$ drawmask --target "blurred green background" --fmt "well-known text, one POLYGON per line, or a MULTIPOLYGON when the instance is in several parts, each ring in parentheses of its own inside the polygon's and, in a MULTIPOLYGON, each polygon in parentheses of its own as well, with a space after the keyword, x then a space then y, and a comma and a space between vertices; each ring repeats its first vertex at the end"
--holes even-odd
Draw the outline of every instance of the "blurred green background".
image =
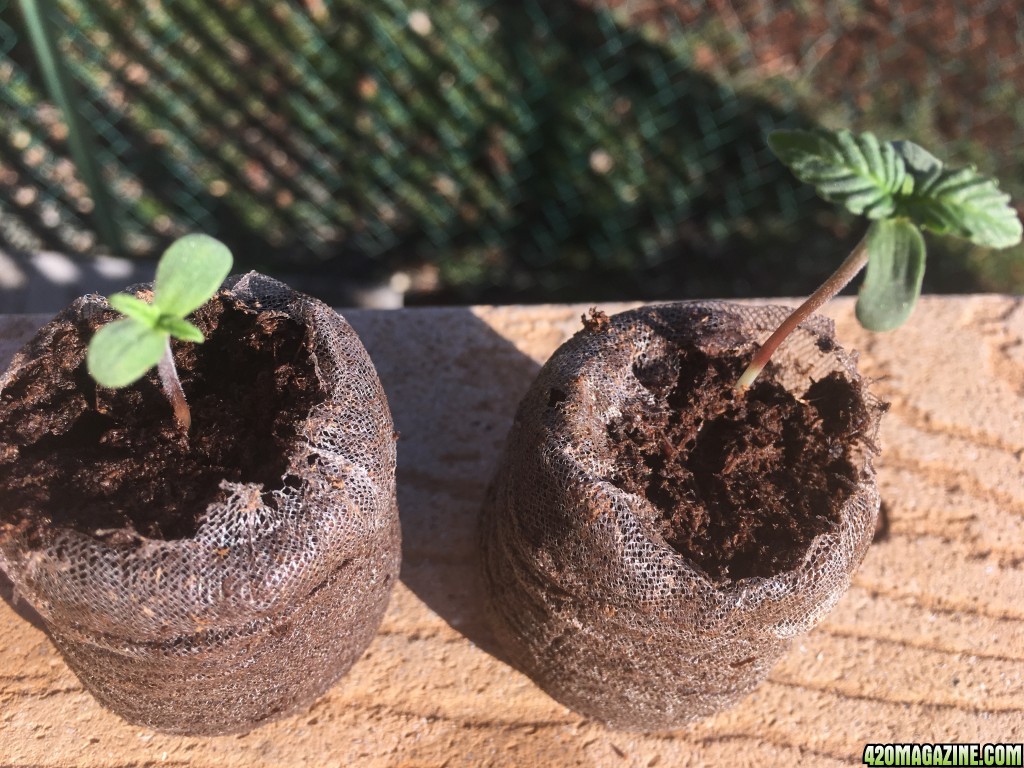
MULTIPOLYGON (((349 281, 388 284, 410 303, 577 301, 804 294, 831 270, 860 233, 859 226, 800 187, 766 150, 764 134, 775 127, 841 126, 919 141, 953 164, 971 163, 999 176, 1019 207, 1024 197, 1024 8, 1021 3, 935 0, 858 1, 671 0, 358 0, 47 0, 42 6, 64 67, 79 126, 106 193, 97 194, 74 162, 69 128, 41 70, 18 0, 0 0, 0 251, 24 254, 48 249, 83 258, 105 253, 152 260, 172 238, 191 230, 212 233, 232 246, 238 266, 288 276, 332 301, 334 287, 349 281)), ((925 290, 1024 292, 1024 250, 995 252, 935 242, 929 262, 925 290)))

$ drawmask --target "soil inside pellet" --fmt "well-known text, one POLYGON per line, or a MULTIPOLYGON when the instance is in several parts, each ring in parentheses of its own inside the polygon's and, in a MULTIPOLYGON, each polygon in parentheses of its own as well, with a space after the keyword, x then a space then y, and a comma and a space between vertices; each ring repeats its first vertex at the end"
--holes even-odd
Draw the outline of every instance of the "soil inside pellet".
POLYGON ((209 503, 226 497, 220 482, 262 483, 265 493, 281 487, 297 429, 313 406, 324 399, 301 325, 279 312, 256 313, 226 294, 220 294, 190 318, 207 336, 203 344, 172 342, 176 364, 191 409, 192 427, 187 436, 179 429, 154 371, 134 385, 118 390, 99 388, 85 370, 85 346, 97 328, 119 316, 110 310, 63 321, 50 354, 35 360, 0 393, 0 529, 20 528, 37 544, 45 544, 47 532, 57 526, 71 528, 114 545, 134 546, 144 537, 167 540, 192 537, 209 503))
POLYGON ((764 374, 743 396, 735 393, 732 385, 748 361, 734 357, 710 358, 700 350, 673 348, 669 354, 634 367, 639 382, 655 396, 655 408, 639 398, 629 403, 608 429, 615 457, 614 483, 624 490, 646 497, 661 514, 656 523, 666 541, 717 581, 778 574, 798 565, 814 537, 835 528, 841 508, 859 478, 851 452, 867 439, 863 433, 869 414, 854 385, 837 373, 815 382, 800 400, 764 374))

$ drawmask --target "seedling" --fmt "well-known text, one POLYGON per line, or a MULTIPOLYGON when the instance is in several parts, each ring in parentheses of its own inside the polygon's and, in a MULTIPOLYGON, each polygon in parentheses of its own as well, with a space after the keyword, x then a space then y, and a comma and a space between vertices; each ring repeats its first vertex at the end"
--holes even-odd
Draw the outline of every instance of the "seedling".
POLYGON ((203 343, 203 332, 184 318, 206 303, 218 289, 232 266, 232 255, 222 243, 206 235, 188 235, 174 242, 161 257, 155 276, 151 304, 123 292, 108 297, 111 307, 126 316, 106 325, 95 334, 88 346, 86 361, 89 374, 103 387, 118 388, 132 385, 156 365, 164 392, 173 407, 175 417, 183 431, 187 432, 191 423, 190 413, 172 357, 170 341, 172 336, 183 341, 203 343))
POLYGON ((1022 242, 1022 224, 1007 194, 1000 191, 996 180, 979 175, 974 167, 949 168, 920 146, 908 141, 879 142, 871 133, 855 135, 848 131, 773 131, 767 138, 772 151, 801 181, 814 185, 818 195, 872 221, 866 233, 836 271, 799 307, 776 330, 760 348, 734 387, 745 392, 763 369, 775 351, 799 324, 834 296, 867 265, 866 275, 857 299, 856 316, 863 327, 873 331, 895 330, 909 317, 920 294, 926 254, 921 228, 962 238, 979 245, 1002 249, 1022 242))

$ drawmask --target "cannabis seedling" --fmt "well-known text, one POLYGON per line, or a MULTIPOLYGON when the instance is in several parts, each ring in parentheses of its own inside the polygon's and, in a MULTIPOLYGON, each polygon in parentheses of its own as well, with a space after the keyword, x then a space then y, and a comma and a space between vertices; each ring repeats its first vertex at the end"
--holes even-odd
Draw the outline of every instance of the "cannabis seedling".
POLYGON ((924 149, 909 141, 880 142, 870 133, 855 135, 848 131, 773 131, 767 138, 772 152, 802 181, 813 185, 824 200, 844 204, 849 211, 872 220, 866 233, 840 267, 797 309, 777 329, 761 347, 734 386, 741 392, 750 386, 786 337, 805 319, 835 295, 867 265, 866 275, 858 296, 856 314, 861 325, 874 332, 897 328, 908 318, 920 294, 926 255, 921 229, 956 236, 985 247, 1006 248, 1022 242, 1022 224, 1007 195, 999 190, 996 180, 979 175, 974 167, 949 168, 924 149))
POLYGON ((233 256, 222 243, 206 235, 188 235, 174 242, 163 254, 158 264, 150 304, 130 294, 118 293, 109 297, 110 306, 127 317, 102 326, 89 343, 86 360, 88 372, 102 387, 117 388, 131 385, 156 365, 163 389, 171 404, 180 427, 187 433, 191 423, 190 413, 173 360, 170 343, 171 337, 197 343, 205 341, 202 332, 184 318, 206 303, 214 294, 230 271, 233 256))

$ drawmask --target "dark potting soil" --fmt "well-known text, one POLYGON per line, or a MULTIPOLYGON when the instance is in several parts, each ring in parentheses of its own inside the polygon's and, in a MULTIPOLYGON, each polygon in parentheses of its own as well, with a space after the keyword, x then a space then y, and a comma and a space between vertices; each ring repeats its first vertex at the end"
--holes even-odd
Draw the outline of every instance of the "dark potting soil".
POLYGON ((735 358, 710 358, 698 349, 678 349, 676 359, 654 359, 633 370, 641 384, 655 396, 656 408, 640 400, 630 403, 608 429, 616 459, 615 484, 622 489, 646 497, 661 514, 658 524, 666 541, 717 581, 778 574, 799 564, 813 538, 832 529, 839 520, 838 510, 859 478, 851 455, 852 447, 863 442, 868 413, 854 386, 837 373, 814 383, 801 401, 763 375, 743 396, 734 393, 733 384, 748 361, 735 358))
POLYGON ((222 293, 191 318, 207 338, 202 345, 172 342, 176 364, 192 413, 192 426, 187 438, 178 428, 154 371, 134 385, 118 390, 99 388, 84 369, 85 345, 99 326, 119 316, 109 311, 63 323, 51 356, 34 362, 0 394, 0 525, 26 529, 32 541, 43 535, 48 526, 68 527, 111 543, 132 546, 142 537, 167 540, 192 537, 208 503, 224 497, 221 481, 263 483, 265 493, 281 487, 296 427, 323 397, 301 326, 281 313, 256 313, 222 293))

